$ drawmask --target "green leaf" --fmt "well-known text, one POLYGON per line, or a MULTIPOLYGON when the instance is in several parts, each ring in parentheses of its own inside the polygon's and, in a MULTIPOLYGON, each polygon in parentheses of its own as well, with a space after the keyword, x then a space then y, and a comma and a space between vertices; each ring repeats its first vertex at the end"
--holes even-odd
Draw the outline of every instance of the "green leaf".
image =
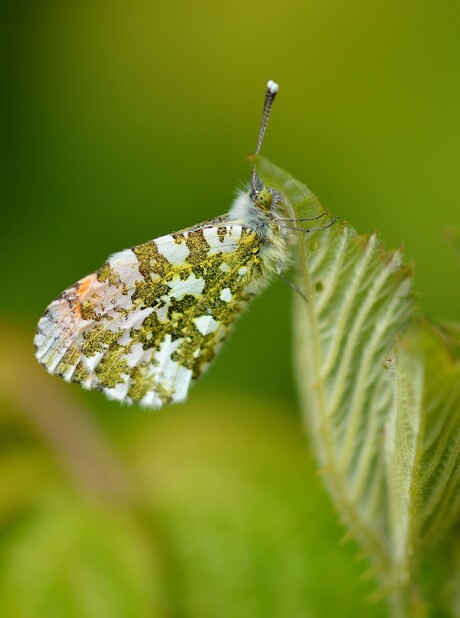
POLYGON ((394 403, 388 423, 385 443, 387 484, 389 501, 393 580, 409 584, 425 554, 442 540, 457 520, 460 512, 460 377, 460 364, 453 359, 439 333, 425 322, 415 328, 396 346, 392 370, 395 393, 394 403))
MULTIPOLYGON (((417 588, 418 570, 426 552, 446 535, 459 513, 460 451, 460 369, 450 352, 458 347, 458 329, 444 327, 442 334, 416 316, 411 290, 413 269, 402 261, 401 251, 387 251, 377 235, 360 235, 344 222, 338 221, 327 229, 298 235, 294 264, 307 302, 298 294, 295 300, 295 343, 297 382, 305 419, 311 433, 322 472, 340 516, 352 535, 360 542, 384 593, 389 595, 393 615, 424 615, 426 608, 417 588)), ((259 158, 256 168, 265 184, 280 190, 295 217, 318 216, 324 209, 307 187, 267 161, 259 158)))

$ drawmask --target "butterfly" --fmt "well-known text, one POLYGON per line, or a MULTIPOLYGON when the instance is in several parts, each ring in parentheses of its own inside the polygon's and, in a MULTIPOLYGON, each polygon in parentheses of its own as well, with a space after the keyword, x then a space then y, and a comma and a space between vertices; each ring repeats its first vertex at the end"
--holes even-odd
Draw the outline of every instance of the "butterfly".
MULTIPOLYGON (((39 322, 35 337, 36 357, 49 373, 61 376, 65 381, 78 383, 85 388, 103 391, 110 399, 155 408, 185 399, 190 386, 207 368, 228 335, 234 321, 253 297, 261 292, 275 274, 282 274, 289 262, 289 237, 292 219, 285 216, 281 194, 262 185, 254 168, 248 190, 238 194, 227 214, 114 254, 98 271, 88 275, 67 289, 50 304, 39 322)), ((270 80, 267 85, 256 154, 260 151, 272 105, 278 91, 278 85, 270 80)))

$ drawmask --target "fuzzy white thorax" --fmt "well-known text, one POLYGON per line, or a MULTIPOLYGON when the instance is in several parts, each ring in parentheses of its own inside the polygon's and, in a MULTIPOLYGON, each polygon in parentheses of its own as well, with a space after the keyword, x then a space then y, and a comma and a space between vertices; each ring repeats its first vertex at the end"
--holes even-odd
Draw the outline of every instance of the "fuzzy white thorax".
POLYGON ((229 212, 229 220, 237 219, 241 219, 245 221, 250 217, 252 209, 254 211, 254 204, 248 193, 243 191, 239 191, 234 201, 229 212))

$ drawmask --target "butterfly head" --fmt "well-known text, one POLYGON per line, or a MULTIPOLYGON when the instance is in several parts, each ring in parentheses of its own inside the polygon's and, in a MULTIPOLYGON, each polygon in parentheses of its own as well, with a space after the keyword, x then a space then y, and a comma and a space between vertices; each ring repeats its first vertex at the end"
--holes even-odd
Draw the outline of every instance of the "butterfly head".
POLYGON ((253 199, 254 203, 259 209, 265 213, 270 212, 273 202, 273 198, 272 194, 269 189, 264 187, 260 190, 255 192, 253 199))

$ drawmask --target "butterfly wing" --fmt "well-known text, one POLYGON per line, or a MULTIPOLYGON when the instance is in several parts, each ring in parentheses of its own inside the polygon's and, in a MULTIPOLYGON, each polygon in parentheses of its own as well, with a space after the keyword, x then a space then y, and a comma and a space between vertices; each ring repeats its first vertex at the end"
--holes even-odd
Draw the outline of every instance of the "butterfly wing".
POLYGON ((220 219, 174 234, 168 235, 113 255, 97 272, 87 276, 65 291, 50 304, 39 323, 35 341, 37 358, 50 373, 62 376, 65 380, 80 383, 84 388, 103 390, 109 398, 129 403, 137 402, 148 407, 160 407, 167 403, 185 400, 191 381, 199 377, 211 361, 225 338, 233 321, 250 298, 265 282, 260 256, 261 240, 256 232, 236 222, 226 222, 220 219))

